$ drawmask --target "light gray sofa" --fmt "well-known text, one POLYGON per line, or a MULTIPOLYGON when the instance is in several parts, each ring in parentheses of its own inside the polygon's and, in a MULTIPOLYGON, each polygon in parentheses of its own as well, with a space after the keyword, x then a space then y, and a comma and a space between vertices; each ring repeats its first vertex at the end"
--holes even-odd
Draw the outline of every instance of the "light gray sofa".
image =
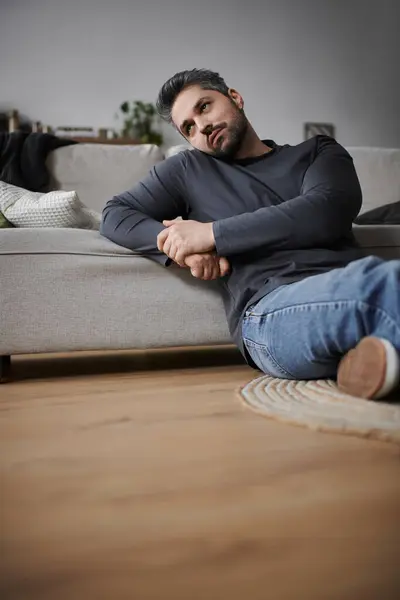
MULTIPOLYGON (((0 379, 4 376, 12 354, 33 353, 213 345, 227 344, 231 342, 217 283, 195 280, 188 271, 176 267, 164 268, 145 257, 120 247, 104 238, 96 231, 73 229, 4 229, 0 232, 0 379)), ((56 149, 48 158, 47 164, 51 174, 53 189, 75 190, 88 207, 101 211, 107 200, 115 194, 126 190, 147 173, 151 166, 165 158, 157 146, 113 146, 90 144, 81 144, 56 149)), ((363 212, 375 207, 400 200, 400 149, 347 148, 353 157, 363 190, 363 212)), ((400 226, 355 226, 355 233, 366 253, 379 255, 385 258, 400 258, 400 226)))

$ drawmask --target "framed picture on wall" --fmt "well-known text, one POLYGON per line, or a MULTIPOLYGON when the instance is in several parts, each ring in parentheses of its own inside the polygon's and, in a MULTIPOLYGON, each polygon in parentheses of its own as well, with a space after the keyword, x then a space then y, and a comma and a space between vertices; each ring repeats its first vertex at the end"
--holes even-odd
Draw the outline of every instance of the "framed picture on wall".
POLYGON ((304 123, 304 139, 306 140, 311 138, 317 135, 326 135, 335 138, 335 127, 333 124, 319 123, 313 123, 307 122, 309 123, 304 123))

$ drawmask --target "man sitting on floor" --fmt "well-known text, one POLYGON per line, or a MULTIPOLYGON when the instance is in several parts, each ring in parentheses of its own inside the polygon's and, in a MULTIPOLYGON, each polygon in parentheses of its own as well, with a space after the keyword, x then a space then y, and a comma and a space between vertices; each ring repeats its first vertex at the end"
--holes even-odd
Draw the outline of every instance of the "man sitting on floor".
POLYGON ((231 335, 249 364, 275 377, 294 379, 337 378, 339 387, 350 394, 367 398, 382 398, 399 384, 400 368, 400 260, 385 261, 373 256, 364 257, 353 236, 352 225, 363 203, 360 186, 350 154, 330 136, 318 136, 294 146, 259 138, 245 115, 243 98, 235 89, 229 88, 218 73, 202 69, 179 72, 162 85, 157 102, 159 113, 178 130, 194 149, 181 152, 154 166, 148 175, 130 190, 111 199, 103 211, 101 233, 119 245, 143 253, 166 267, 173 261, 183 267, 190 268, 192 275, 205 280, 219 278, 231 335))

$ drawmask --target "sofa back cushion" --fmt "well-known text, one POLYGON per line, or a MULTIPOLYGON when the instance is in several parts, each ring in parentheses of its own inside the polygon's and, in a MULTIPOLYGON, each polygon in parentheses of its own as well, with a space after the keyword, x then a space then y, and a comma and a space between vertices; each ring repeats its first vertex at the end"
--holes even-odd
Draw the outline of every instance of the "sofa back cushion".
POLYGON ((400 149, 377 148, 371 147, 346 147, 347 150, 353 158, 355 167, 359 178, 363 194, 363 204, 360 213, 363 213, 378 207, 400 201, 400 149))
MULTIPOLYGON (((51 175, 51 189, 70 190, 76 191, 81 201, 90 208, 101 211, 106 203, 113 195, 126 191, 147 174, 153 165, 165 159, 159 147, 150 144, 142 145, 123 146, 102 144, 78 144, 59 148, 51 153, 46 161, 51 175)), ((353 158, 363 192, 363 204, 361 214, 377 207, 400 201, 400 149, 394 149, 367 147, 346 147, 353 158)), ((165 155, 167 157, 188 146, 179 145, 168 150, 165 155)))
POLYGON ((77 144, 56 149, 56 150, 49 154, 46 164, 50 172, 51 178, 51 190, 59 190, 76 191, 81 201, 88 207, 101 212, 106 202, 116 194, 126 191, 146 175, 152 166, 161 161, 164 157, 158 146, 148 144, 138 145, 77 144))

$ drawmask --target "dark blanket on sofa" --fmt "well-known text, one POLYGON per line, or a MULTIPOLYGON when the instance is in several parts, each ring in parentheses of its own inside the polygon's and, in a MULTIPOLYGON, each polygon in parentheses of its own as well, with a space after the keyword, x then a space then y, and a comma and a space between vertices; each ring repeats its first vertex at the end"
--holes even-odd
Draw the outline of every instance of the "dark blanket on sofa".
POLYGON ((381 206, 369 211, 357 217, 354 222, 359 225, 376 225, 385 224, 400 225, 400 201, 381 206))
POLYGON ((31 191, 47 191, 50 177, 46 165, 46 159, 49 153, 59 147, 77 143, 73 140, 61 139, 51 134, 43 133, 30 133, 19 131, 10 133, 0 132, 0 180, 31 191))

